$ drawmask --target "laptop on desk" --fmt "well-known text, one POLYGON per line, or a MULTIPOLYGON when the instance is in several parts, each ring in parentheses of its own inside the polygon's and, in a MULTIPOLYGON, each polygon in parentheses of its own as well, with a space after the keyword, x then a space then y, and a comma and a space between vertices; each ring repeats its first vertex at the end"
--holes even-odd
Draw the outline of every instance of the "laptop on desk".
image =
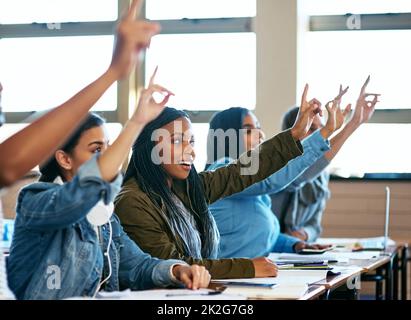
POLYGON ((360 244, 359 250, 365 251, 366 250, 373 250, 386 252, 388 246, 394 242, 389 238, 389 233, 390 211, 390 188, 386 185, 385 192, 386 190, 385 212, 384 235, 381 237, 369 238, 363 239, 359 239, 358 243, 360 244))

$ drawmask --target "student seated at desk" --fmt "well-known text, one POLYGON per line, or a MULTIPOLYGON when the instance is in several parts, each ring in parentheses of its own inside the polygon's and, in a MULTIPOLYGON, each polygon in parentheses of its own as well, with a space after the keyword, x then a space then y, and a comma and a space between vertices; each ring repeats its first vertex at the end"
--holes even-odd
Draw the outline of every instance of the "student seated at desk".
POLYGON ((186 284, 188 288, 208 287, 210 276, 205 267, 191 266, 180 260, 160 260, 142 252, 136 244, 124 233, 117 217, 109 206, 120 188, 122 177, 119 171, 133 142, 146 123, 150 122, 161 112, 171 93, 151 81, 148 89, 143 91, 138 107, 114 143, 109 147, 102 119, 92 113, 63 147, 56 151, 54 156, 45 164, 41 166, 41 182, 32 184, 22 189, 18 199, 15 229, 9 256, 8 273, 9 284, 18 299, 60 299, 78 296, 94 296, 101 287, 108 291, 115 291, 127 288, 135 290, 186 284), (156 103, 152 97, 153 93, 167 93, 162 103, 156 103), (95 210, 100 211, 95 218, 95 210), (56 278, 51 281, 53 274, 56 278))
MULTIPOLYGON (((322 214, 325 208, 326 202, 330 195, 328 187, 329 175, 326 169, 330 162, 336 155, 346 141, 361 125, 369 120, 374 112, 379 94, 372 94, 365 91, 371 77, 368 77, 361 89, 359 96, 357 100, 355 110, 351 118, 340 132, 331 139, 331 149, 323 156, 314 163, 297 179, 284 190, 272 196, 272 207, 273 211, 279 218, 282 231, 300 239, 306 241, 315 241, 320 235, 322 230, 321 225, 322 214), (370 102, 366 98, 370 96, 374 96, 370 102)), ((285 115, 282 128, 285 129, 291 126, 298 112, 298 108, 293 108, 285 115)), ((308 135, 323 127, 319 118, 313 123, 308 135)))
POLYGON ((302 147, 299 141, 309 127, 318 109, 315 105, 307 105, 300 113, 293 128, 274 137, 263 143, 261 149, 243 155, 238 162, 212 172, 197 173, 193 164, 195 158, 194 139, 190 120, 185 112, 167 107, 158 118, 147 125, 133 146, 133 153, 127 171, 122 189, 115 201, 115 211, 118 215, 125 230, 134 241, 146 252, 163 259, 175 258, 184 260, 191 264, 196 263, 206 266, 213 278, 234 278, 275 276, 278 268, 270 261, 264 257, 252 259, 217 259, 219 240, 218 229, 209 210, 208 205, 226 196, 239 192, 256 182, 260 181, 281 168, 289 161, 302 153, 302 147), (259 170, 250 167, 250 158, 253 164, 259 170))
MULTIPOLYGON (((116 34, 116 45, 110 67, 96 80, 67 101, 49 112, 0 144, 0 192, 5 192, 4 187, 10 186, 35 166, 48 158, 58 146, 64 142, 78 125, 81 120, 85 118, 89 110, 102 95, 114 82, 127 76, 134 66, 140 51, 145 49, 149 44, 152 36, 159 32, 159 25, 148 21, 135 21, 141 1, 134 0, 129 11, 120 22, 116 34)), ((7 286, 5 265, 2 252, 0 248, 0 298, 14 298, 7 286)), ((4 123, 4 118, 0 104, 0 126, 4 123)), ((0 200, 0 230, 2 230, 2 206, 0 200)), ((0 103, 1 100, 2 85, 0 83, 0 103)))
MULTIPOLYGON (((281 191, 329 149, 328 137, 342 125, 343 114, 338 105, 346 91, 341 90, 333 105, 327 105, 328 116, 327 125, 302 141, 304 154, 292 160, 283 168, 264 180, 251 186, 243 191, 220 200, 210 205, 210 210, 216 221, 221 236, 220 243, 219 257, 223 258, 232 257, 247 257, 266 256, 272 252, 295 252, 305 248, 320 248, 320 246, 308 244, 295 237, 280 233, 280 226, 278 220, 271 210, 271 203, 270 194, 281 191)), ((257 148, 259 144, 263 142, 264 136, 257 118, 252 112, 247 109, 238 107, 228 109, 215 114, 210 122, 210 128, 207 141, 207 170, 213 170, 225 166, 238 157, 245 150, 257 148), (228 133, 231 129, 236 135, 236 139, 223 141, 218 133, 228 133)), ((312 103, 320 104, 316 98, 307 103, 307 86, 302 97, 302 106, 312 103)))

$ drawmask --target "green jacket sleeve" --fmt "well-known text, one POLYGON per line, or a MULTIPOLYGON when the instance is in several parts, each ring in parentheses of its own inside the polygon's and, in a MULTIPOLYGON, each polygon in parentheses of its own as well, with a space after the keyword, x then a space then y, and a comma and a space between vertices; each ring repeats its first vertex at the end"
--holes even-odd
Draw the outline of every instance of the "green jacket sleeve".
POLYGON ((249 259, 238 258, 230 259, 195 259, 185 256, 177 250, 173 240, 168 233, 161 215, 158 211, 153 211, 154 208, 151 203, 147 203, 140 197, 136 197, 130 192, 126 193, 122 192, 116 199, 115 210, 121 221, 123 228, 131 239, 144 251, 155 257, 162 259, 176 259, 183 260, 190 264, 196 264, 205 266, 210 273, 213 279, 236 278, 249 278, 254 277, 255 273, 253 262, 249 259))
POLYGON ((210 204, 224 197, 240 192, 255 183, 263 180, 286 165, 288 161, 302 154, 303 148, 299 141, 295 141, 291 134, 290 130, 286 130, 266 141, 257 148, 241 155, 239 159, 226 166, 213 171, 201 172, 200 176, 202 179, 206 200, 210 204))

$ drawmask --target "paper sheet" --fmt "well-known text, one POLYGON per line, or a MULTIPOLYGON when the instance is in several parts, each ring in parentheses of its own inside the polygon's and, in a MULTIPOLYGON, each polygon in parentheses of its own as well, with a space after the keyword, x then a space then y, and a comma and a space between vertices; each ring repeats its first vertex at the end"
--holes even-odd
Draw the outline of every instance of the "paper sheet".
POLYGON ((214 292, 214 290, 204 289, 195 290, 183 289, 156 289, 152 290, 148 290, 134 291, 127 290, 119 292, 99 292, 98 299, 107 300, 243 300, 247 298, 243 295, 233 294, 228 294, 224 292, 219 294, 209 294, 209 292, 214 292))
POLYGON ((276 287, 272 289, 266 288, 235 287, 228 287, 225 291, 225 293, 230 294, 238 294, 246 296, 247 298, 260 299, 298 299, 302 297, 306 293, 308 289, 308 285, 303 284, 297 285, 291 285, 281 284, 276 287))

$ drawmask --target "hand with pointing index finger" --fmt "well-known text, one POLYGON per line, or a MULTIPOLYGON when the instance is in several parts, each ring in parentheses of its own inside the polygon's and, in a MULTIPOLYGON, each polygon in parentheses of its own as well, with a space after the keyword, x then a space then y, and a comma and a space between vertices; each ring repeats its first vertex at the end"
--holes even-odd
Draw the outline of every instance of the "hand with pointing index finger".
POLYGON ((150 79, 148 87, 142 90, 138 105, 138 106, 130 120, 144 125, 153 120, 164 110, 165 106, 169 99, 174 93, 163 87, 159 85, 155 84, 155 78, 158 68, 156 67, 150 79), (156 102, 153 96, 155 93, 159 94, 163 96, 163 100, 159 102, 156 102))
POLYGON ((133 0, 133 1, 127 11, 122 17, 118 25, 117 24, 115 46, 111 64, 109 69, 114 73, 117 79, 121 79, 129 75, 129 74, 137 62, 140 51, 148 47, 152 37, 160 31, 160 27, 159 24, 147 21, 136 19, 140 12, 143 0, 133 0))
POLYGON ((351 109, 351 104, 348 104, 344 110, 340 110, 340 106, 342 98, 348 90, 348 85, 344 90, 341 85, 340 85, 339 94, 332 100, 326 103, 325 107, 328 113, 328 117, 325 126, 321 129, 321 133, 324 138, 328 138, 337 130, 343 125, 345 118, 351 109))
POLYGON ((378 101, 380 94, 374 93, 366 93, 366 88, 370 80, 370 76, 368 76, 366 80, 361 89, 356 105, 355 110, 350 122, 356 126, 359 126, 369 120, 375 111, 375 107, 378 101), (368 100, 367 97, 373 97, 372 100, 368 100))
POLYGON ((321 102, 314 98, 307 102, 307 95, 309 86, 306 83, 304 90, 301 101, 301 103, 297 117, 295 122, 291 130, 291 134, 295 140, 299 140, 303 139, 308 132, 313 122, 314 118, 317 114, 322 115, 321 106, 321 102))

